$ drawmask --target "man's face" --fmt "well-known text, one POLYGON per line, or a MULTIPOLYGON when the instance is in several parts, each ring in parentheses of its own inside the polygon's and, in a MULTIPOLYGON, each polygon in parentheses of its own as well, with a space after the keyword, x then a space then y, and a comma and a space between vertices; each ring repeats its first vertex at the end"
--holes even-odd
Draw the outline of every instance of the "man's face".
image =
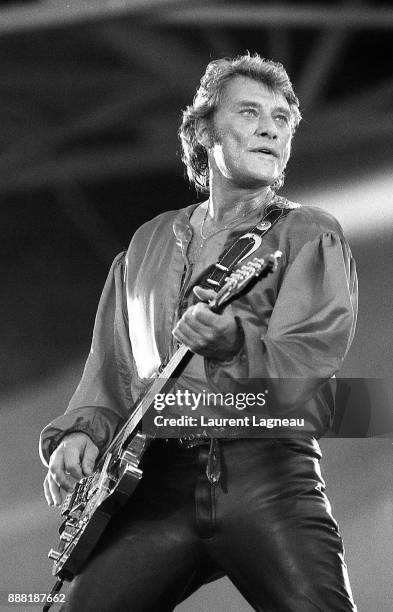
POLYGON ((227 83, 220 104, 213 117, 213 125, 210 134, 212 145, 209 149, 209 157, 214 179, 219 177, 228 179, 235 185, 254 189, 272 184, 281 174, 287 163, 290 153, 292 131, 290 107, 284 96, 280 93, 271 90, 263 84, 248 77, 237 76, 227 83))

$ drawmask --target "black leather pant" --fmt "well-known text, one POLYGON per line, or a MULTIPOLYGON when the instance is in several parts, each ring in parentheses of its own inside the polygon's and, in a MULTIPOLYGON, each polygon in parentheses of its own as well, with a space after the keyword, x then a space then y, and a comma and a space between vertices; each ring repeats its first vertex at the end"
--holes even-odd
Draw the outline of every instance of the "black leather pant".
POLYGON ((351 594, 343 554, 342 541, 331 513, 319 467, 319 446, 312 440, 256 439, 220 442, 221 475, 217 486, 208 482, 205 471, 209 450, 207 445, 186 449, 180 447, 178 441, 155 441, 144 458, 144 478, 127 505, 112 521, 95 552, 81 573, 73 581, 62 610, 77 612, 163 612, 171 610, 204 583, 226 574, 255 610, 267 612, 347 612, 356 610, 351 594))

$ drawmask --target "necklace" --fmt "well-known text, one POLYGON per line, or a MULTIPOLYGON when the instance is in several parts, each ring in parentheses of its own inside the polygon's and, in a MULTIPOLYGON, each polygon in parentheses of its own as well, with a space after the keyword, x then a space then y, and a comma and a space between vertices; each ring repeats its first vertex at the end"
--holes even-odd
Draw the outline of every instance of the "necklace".
POLYGON ((207 204, 206 210, 204 216, 200 225, 200 235, 203 241, 204 241, 222 231, 233 228, 241 224, 243 220, 247 218, 257 211, 262 206, 269 203, 274 195, 269 193, 263 202, 259 204, 248 213, 235 218, 234 222, 232 222, 220 227, 208 235, 204 235, 203 231, 207 217, 209 209, 209 201, 207 204))

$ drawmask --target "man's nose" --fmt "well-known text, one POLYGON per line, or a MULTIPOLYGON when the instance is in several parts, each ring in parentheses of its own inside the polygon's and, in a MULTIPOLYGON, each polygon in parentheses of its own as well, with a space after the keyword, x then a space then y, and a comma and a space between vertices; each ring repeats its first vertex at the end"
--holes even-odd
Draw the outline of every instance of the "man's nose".
POLYGON ((258 124, 257 131, 258 135, 264 136, 275 140, 278 136, 278 132, 276 124, 273 118, 268 116, 261 116, 258 124))

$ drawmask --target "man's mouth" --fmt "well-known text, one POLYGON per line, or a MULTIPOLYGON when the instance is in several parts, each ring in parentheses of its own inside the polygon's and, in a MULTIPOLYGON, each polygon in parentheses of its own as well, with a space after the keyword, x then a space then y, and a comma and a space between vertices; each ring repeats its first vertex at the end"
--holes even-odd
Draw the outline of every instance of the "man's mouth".
POLYGON ((273 149, 268 147, 261 147, 250 150, 253 152, 260 153, 273 156, 274 157, 278 157, 278 156, 277 152, 273 149))

